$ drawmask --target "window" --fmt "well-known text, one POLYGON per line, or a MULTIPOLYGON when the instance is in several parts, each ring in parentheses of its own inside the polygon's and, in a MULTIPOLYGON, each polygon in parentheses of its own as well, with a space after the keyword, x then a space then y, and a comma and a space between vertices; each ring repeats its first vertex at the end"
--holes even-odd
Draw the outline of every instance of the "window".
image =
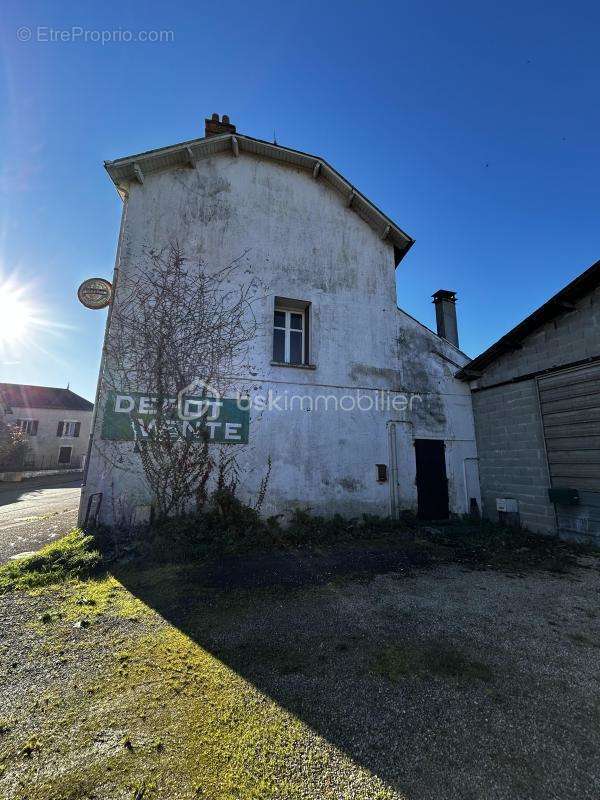
POLYGON ((59 448, 58 465, 61 466, 69 466, 71 462, 72 446, 63 446, 59 448))
POLYGON ((18 429, 24 433, 30 436, 36 436, 38 429, 38 420, 26 419, 17 419, 15 424, 18 429))
POLYGON ((377 472, 377 481, 381 483, 387 482, 388 477, 387 476, 387 464, 376 464, 377 472))
POLYGON ((77 421, 61 421, 58 423, 57 434, 58 437, 67 438, 75 438, 79 437, 81 423, 77 421))
POLYGON ((288 301, 288 305, 283 301, 276 300, 274 315, 273 354, 273 361, 280 364, 301 365, 308 365, 308 304, 298 301, 288 301))

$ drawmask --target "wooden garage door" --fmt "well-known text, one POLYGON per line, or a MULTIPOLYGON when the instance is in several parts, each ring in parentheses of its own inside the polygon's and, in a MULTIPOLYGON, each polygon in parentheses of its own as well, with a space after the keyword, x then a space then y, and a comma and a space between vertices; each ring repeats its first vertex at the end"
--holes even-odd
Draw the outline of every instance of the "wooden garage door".
POLYGON ((549 375, 538 380, 542 415, 552 486, 600 492, 600 362, 592 365, 549 375))

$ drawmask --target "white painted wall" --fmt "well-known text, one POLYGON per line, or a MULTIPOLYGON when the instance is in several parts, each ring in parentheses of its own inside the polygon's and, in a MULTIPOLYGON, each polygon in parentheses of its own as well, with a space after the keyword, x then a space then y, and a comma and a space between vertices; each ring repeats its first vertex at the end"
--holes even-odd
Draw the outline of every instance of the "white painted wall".
MULTIPOLYGON (((251 376, 254 395, 272 391, 340 397, 358 390, 373 398, 378 390, 421 394, 422 402, 415 401, 411 410, 338 412, 321 410, 265 411, 252 413, 249 446, 240 450, 243 498, 253 501, 270 455, 273 467, 263 513, 284 514, 299 506, 324 514, 390 513, 390 485, 377 483, 376 463, 390 464, 388 422, 399 419, 406 434, 398 438, 399 492, 403 508, 416 508, 414 437, 446 439, 451 509, 457 513, 467 512, 464 459, 476 456, 469 387, 453 378, 453 373, 469 359, 397 308, 392 247, 345 204, 342 197, 304 171, 244 153, 237 158, 225 152, 198 162, 195 166, 145 175, 144 185, 133 183, 129 189, 119 268, 126 273, 145 247, 161 247, 176 239, 189 255, 202 258, 208 267, 222 267, 245 253, 245 279, 254 274, 263 282, 265 295, 256 308, 261 325, 253 348, 257 374, 251 376), (311 302, 311 360, 314 370, 271 365, 273 304, 276 295, 311 302)), ((150 502, 131 444, 120 445, 124 466, 135 471, 117 470, 104 458, 105 446, 99 438, 104 403, 101 395, 87 482, 81 501, 84 510, 91 492, 103 492, 101 515, 104 523, 132 520, 135 508, 150 502)))

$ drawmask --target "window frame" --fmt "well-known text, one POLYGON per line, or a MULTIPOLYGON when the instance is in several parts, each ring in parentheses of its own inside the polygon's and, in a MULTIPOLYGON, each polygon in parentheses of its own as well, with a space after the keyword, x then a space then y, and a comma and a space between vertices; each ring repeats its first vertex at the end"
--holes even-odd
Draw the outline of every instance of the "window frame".
POLYGON ((61 433, 57 434, 58 438, 65 439, 71 439, 78 438, 78 423, 80 427, 80 421, 78 420, 66 419, 68 420, 60 420, 61 429, 61 433), (73 426, 73 433, 66 433, 66 425, 73 426))
POLYGON ((38 429, 39 421, 32 418, 17 418, 15 422, 16 426, 20 432, 24 433, 28 436, 36 436, 38 429))
POLYGON ((275 331, 279 330, 284 332, 284 356, 283 361, 275 362, 293 366, 302 366, 306 365, 306 316, 307 309, 302 309, 289 307, 276 303, 274 307, 273 322, 273 339, 274 341, 275 331), (292 332, 301 333, 301 361, 297 362, 291 361, 291 336, 292 332), (293 314, 301 317, 301 328, 292 328, 291 323, 291 319, 293 314), (275 316, 278 312, 285 314, 284 326, 275 325, 275 316))
POLYGON ((310 301, 293 299, 280 296, 274 296, 271 306, 270 346, 271 350, 271 365, 276 366, 301 369, 316 369, 315 365, 311 363, 312 355, 312 305, 310 301), (291 334, 294 330, 301 333, 301 362, 290 362, 291 348, 291 334), (276 330, 283 331, 284 341, 284 361, 275 358, 275 334, 276 330), (291 314, 297 314, 302 317, 302 328, 291 328, 291 314), (275 312, 280 312, 285 315, 284 326, 275 324, 275 312))

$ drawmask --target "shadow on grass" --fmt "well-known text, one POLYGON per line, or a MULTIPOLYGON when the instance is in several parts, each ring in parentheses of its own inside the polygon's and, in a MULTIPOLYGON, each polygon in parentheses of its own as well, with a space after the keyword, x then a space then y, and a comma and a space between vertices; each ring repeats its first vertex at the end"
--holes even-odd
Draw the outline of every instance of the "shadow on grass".
MULTIPOLYGON (((488 661, 495 645, 493 632, 484 646, 466 632, 440 640, 424 613, 404 612, 384 592, 402 593, 402 575, 413 565, 404 547, 401 552, 372 550, 370 563, 357 546, 334 558, 290 552, 276 558, 241 556, 220 560, 209 566, 150 567, 131 561, 114 565, 110 572, 131 592, 196 643, 366 769, 411 800, 435 796, 470 798, 485 796, 486 788, 501 786, 508 796, 544 797, 549 790, 547 766, 540 754, 525 754, 527 741, 541 741, 541 752, 555 743, 552 726, 542 726, 531 708, 544 703, 544 687, 529 680, 505 695, 502 677, 488 661), (380 591, 369 583, 374 575, 386 572, 399 579, 394 589, 380 591)), ((567 716, 569 697, 556 700, 567 716)))
POLYGON ((215 588, 215 573, 194 568, 141 570, 117 567, 110 570, 126 588, 170 623, 269 698, 344 752, 356 763, 366 768, 397 789, 398 779, 386 765, 387 759, 381 757, 386 743, 396 750, 397 713, 375 693, 366 698, 361 690, 357 698, 357 685, 370 680, 368 660, 361 651, 367 639, 352 610, 335 603, 337 589, 320 582, 303 588, 284 577, 284 584, 251 588, 215 588), (208 577, 212 588, 203 585, 203 577, 208 577))

